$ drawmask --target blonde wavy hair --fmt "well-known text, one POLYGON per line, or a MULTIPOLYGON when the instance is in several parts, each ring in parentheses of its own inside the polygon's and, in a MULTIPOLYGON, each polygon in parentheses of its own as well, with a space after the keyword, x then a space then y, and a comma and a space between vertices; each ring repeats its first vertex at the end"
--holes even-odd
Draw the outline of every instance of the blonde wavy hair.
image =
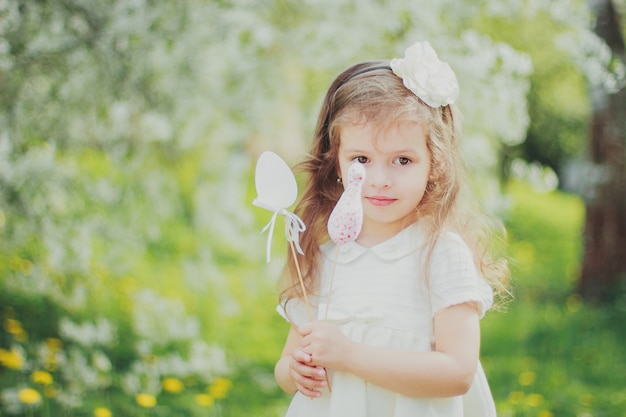
MULTIPOLYGON (((344 188, 336 181, 339 170, 338 155, 341 128, 352 123, 372 122, 383 128, 401 120, 416 121, 427 129, 427 145, 431 154, 431 175, 424 196, 415 210, 414 222, 419 219, 429 230, 428 252, 432 251, 442 230, 450 230, 458 233, 472 250, 477 268, 494 290, 496 295, 507 294, 509 272, 506 260, 503 256, 493 255, 494 241, 504 237, 504 229, 496 222, 483 214, 468 188, 467 178, 458 143, 461 130, 460 115, 454 105, 433 108, 427 105, 404 86, 401 79, 392 73, 386 61, 371 61, 354 65, 338 75, 326 93, 317 122, 313 143, 305 160, 296 166, 296 170, 303 173, 306 187, 295 211, 308 227, 299 240, 305 256, 299 256, 298 261, 307 293, 315 292, 321 265, 320 245, 329 240, 326 223, 344 188)), ((281 279, 280 301, 285 305, 290 299, 303 297, 292 252, 288 252, 288 258, 281 279)))

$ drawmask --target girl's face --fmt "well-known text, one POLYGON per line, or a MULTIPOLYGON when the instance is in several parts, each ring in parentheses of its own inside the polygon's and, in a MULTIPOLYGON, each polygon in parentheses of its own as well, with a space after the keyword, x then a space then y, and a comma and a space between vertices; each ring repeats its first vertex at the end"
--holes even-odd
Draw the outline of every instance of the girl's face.
POLYGON ((426 132, 419 123, 411 121, 399 121, 382 130, 379 125, 371 123, 348 125, 341 128, 338 160, 342 178, 347 178, 348 167, 356 160, 365 166, 366 176, 362 191, 362 199, 364 214, 363 226, 357 241, 366 246, 371 246, 388 239, 416 220, 415 215, 417 207, 424 195, 430 172, 431 156, 427 145, 426 132))

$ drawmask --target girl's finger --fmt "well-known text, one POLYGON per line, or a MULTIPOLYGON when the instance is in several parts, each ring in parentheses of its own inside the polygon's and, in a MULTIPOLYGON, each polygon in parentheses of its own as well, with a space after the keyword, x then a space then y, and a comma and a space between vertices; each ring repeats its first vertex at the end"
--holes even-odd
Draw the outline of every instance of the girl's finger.
POLYGON ((325 386, 325 381, 319 381, 303 375, 296 372, 293 376, 294 381, 299 392, 309 397, 318 397, 322 394, 317 390, 325 386))
POLYGON ((327 386, 326 380, 322 379, 322 380, 307 378, 298 379, 297 386, 299 391, 308 396, 316 397, 321 396, 322 393, 319 390, 327 386))
POLYGON ((313 360, 312 359, 311 355, 306 352, 302 348, 298 348, 293 351, 292 356, 295 361, 303 363, 309 363, 313 360))
POLYGON ((308 397, 315 398, 319 397, 323 394, 321 392, 301 385, 298 386, 298 391, 302 393, 304 395, 308 397))

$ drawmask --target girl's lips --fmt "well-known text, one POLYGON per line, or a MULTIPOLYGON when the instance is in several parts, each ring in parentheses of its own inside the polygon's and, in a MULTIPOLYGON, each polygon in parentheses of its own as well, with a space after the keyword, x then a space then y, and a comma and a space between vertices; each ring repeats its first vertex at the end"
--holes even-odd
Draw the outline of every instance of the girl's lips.
POLYGON ((377 206, 386 206, 391 204, 396 201, 395 199, 379 196, 375 196, 373 197, 366 197, 366 201, 367 199, 372 205, 377 206))

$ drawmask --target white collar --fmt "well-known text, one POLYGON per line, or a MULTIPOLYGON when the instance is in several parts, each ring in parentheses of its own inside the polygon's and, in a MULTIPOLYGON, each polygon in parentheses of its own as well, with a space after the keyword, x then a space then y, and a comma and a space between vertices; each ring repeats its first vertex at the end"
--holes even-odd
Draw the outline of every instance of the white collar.
POLYGON ((386 260, 396 260, 404 257, 422 247, 427 239, 422 227, 416 223, 399 232, 399 233, 384 241, 371 247, 367 247, 355 242, 350 242, 339 245, 337 253, 337 245, 331 241, 324 243, 320 248, 323 255, 331 261, 343 264, 350 263, 368 251, 381 259, 386 260))

